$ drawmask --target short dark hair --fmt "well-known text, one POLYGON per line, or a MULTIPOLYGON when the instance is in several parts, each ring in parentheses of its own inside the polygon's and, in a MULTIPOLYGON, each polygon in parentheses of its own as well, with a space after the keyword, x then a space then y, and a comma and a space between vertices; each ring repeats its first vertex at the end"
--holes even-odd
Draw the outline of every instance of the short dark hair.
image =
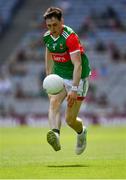
POLYGON ((51 7, 47 9, 43 16, 45 20, 47 19, 51 19, 53 17, 57 18, 59 21, 61 20, 63 13, 61 9, 56 7, 51 7))

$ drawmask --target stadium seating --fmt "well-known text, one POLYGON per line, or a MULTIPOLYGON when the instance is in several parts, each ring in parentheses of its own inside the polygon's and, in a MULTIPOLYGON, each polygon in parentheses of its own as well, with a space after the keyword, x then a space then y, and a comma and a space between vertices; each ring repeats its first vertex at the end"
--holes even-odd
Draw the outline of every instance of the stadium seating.
POLYGON ((0 35, 2 36, 3 33, 11 23, 14 15, 16 11, 23 2, 25 0, 1 0, 0 3, 0 35))
MULTIPOLYGON (((81 112, 94 113, 99 113, 102 108, 107 114, 110 110, 112 112, 113 107, 117 106, 120 109, 122 109, 126 101, 126 93, 125 89, 126 79, 126 61, 123 57, 126 50, 126 28, 123 30, 109 26, 105 27, 101 27, 97 22, 90 20, 93 22, 94 32, 84 32, 83 25, 87 19, 92 17, 92 13, 98 12, 99 16, 105 12, 108 7, 112 7, 116 12, 118 16, 124 27, 126 27, 126 15, 125 11, 126 5, 126 0, 120 0, 115 2, 114 0, 97 0, 97 2, 90 0, 80 0, 76 1, 72 0, 69 0, 68 10, 64 12, 65 23, 73 28, 78 33, 82 31, 80 35, 82 43, 86 46, 86 52, 90 60, 92 69, 94 68, 98 73, 98 77, 94 78, 90 77, 90 84, 97 90, 94 92, 95 100, 90 102, 88 96, 87 98, 88 106, 82 108, 81 112), (111 53, 111 47, 113 43, 120 50, 121 56, 118 61, 112 58, 111 53), (96 50, 96 45, 99 40, 104 43, 106 48, 104 51, 96 50), (101 101, 102 97, 106 98, 107 106, 102 104, 101 101)), ((33 26, 33 31, 28 32, 22 39, 16 49, 11 55, 9 59, 14 59, 16 53, 17 54, 19 49, 25 50, 26 57, 22 63, 17 61, 13 62, 12 66, 16 68, 16 64, 23 69, 25 73, 14 74, 9 72, 13 88, 11 93, 4 104, 6 109, 9 111, 10 106, 14 107, 15 111, 20 114, 35 113, 40 114, 47 113, 48 105, 47 96, 42 90, 42 80, 45 76, 44 65, 44 51, 45 49, 41 40, 45 29, 40 27, 40 16, 39 14, 36 20, 37 27, 33 26), (23 95, 18 97, 16 94, 17 88, 19 84, 20 84, 23 95)), ((55 0, 55 5, 62 5, 63 0, 61 1, 55 0)), ((92 25, 89 20, 89 26, 92 25)), ((91 90, 89 88, 89 95, 91 90)), ((9 64, 8 66, 8 72, 9 70, 9 64)), ((16 72, 20 70, 18 69, 16 72)))

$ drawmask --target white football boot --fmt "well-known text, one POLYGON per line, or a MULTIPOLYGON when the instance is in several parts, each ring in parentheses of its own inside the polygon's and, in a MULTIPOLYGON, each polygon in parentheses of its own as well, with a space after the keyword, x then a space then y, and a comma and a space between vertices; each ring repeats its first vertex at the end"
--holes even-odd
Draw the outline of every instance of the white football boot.
POLYGON ((75 151, 77 155, 79 155, 84 152, 85 149, 87 144, 87 130, 85 126, 84 125, 83 130, 81 134, 77 134, 77 142, 75 151))
POLYGON ((53 132, 55 131, 50 130, 47 134, 47 139, 48 143, 52 146, 55 151, 59 151, 61 149, 60 140, 59 142, 59 137, 58 133, 53 132))

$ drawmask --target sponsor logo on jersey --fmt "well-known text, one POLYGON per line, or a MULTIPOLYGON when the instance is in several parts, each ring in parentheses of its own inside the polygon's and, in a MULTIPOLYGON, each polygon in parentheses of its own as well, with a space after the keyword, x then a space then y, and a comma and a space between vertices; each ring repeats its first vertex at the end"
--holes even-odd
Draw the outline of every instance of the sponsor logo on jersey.
POLYGON ((51 53, 52 55, 53 60, 59 62, 66 62, 70 60, 70 56, 68 52, 64 52, 66 53, 51 53))

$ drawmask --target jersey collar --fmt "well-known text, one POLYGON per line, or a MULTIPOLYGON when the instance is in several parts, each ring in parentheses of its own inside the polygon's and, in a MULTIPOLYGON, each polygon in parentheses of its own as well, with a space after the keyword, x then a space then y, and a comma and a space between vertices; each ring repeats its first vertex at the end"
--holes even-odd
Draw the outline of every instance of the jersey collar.
POLYGON ((58 39, 60 36, 61 34, 62 36, 62 34, 64 30, 64 26, 63 24, 62 29, 60 35, 58 37, 57 38, 53 37, 52 33, 50 31, 50 35, 54 41, 58 40, 58 39))
POLYGON ((50 34, 50 35, 54 41, 59 40, 57 39, 61 36, 59 36, 56 38, 51 35, 53 34, 50 34))

